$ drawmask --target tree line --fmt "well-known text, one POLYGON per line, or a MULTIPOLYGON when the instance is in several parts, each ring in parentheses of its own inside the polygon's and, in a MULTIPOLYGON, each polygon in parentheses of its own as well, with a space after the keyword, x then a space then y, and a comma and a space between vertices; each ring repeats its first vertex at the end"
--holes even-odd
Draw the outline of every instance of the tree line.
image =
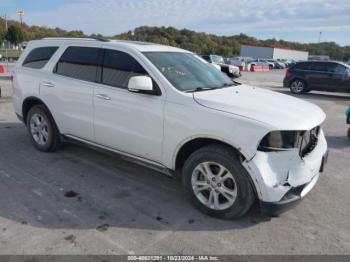
MULTIPOLYGON (((168 45, 189 50, 199 54, 218 54, 227 57, 237 56, 240 52, 240 45, 245 44, 251 45, 272 47, 293 49, 297 50, 308 51, 310 55, 328 55, 333 59, 346 61, 350 58, 350 46, 341 46, 334 42, 308 43, 300 43, 274 39, 260 40, 242 33, 237 35, 229 36, 220 36, 184 29, 180 30, 173 27, 152 27, 145 26, 139 27, 132 31, 112 36, 107 38, 152 42, 155 43, 168 45)), ((9 21, 9 27, 7 32, 5 32, 5 21, 0 18, 0 45, 6 39, 10 42, 16 45, 21 42, 46 37, 86 37, 105 38, 100 34, 85 35, 83 31, 78 30, 72 31, 68 31, 58 28, 51 28, 39 26, 29 26, 26 24, 21 25, 15 21, 9 21)))

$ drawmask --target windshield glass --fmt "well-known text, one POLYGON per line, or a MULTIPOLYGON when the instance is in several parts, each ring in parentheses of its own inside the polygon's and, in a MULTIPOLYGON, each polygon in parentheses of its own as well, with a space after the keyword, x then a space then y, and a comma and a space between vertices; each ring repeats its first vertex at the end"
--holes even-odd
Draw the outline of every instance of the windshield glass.
POLYGON ((202 59, 190 53, 174 52, 144 52, 143 54, 153 63, 174 87, 181 91, 194 91, 202 89, 208 89, 221 88, 227 86, 231 86, 236 84, 231 79, 213 66, 202 59))
POLYGON ((211 56, 213 62, 216 63, 224 63, 224 61, 223 57, 214 55, 211 56))

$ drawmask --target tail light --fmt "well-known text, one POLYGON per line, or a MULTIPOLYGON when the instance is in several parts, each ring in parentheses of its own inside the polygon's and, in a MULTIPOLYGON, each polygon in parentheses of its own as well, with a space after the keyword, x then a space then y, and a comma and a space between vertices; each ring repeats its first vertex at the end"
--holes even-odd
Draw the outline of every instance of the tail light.
POLYGON ((288 78, 292 75, 291 70, 288 68, 285 73, 285 77, 288 78))

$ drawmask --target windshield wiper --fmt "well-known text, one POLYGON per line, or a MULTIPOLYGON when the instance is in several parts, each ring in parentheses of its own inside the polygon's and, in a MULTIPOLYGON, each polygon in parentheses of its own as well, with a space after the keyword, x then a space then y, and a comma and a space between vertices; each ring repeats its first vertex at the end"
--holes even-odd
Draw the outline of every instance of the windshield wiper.
POLYGON ((184 91, 187 93, 196 92, 211 90, 219 89, 232 86, 236 84, 232 83, 224 83, 223 85, 216 87, 199 87, 192 89, 184 91))
POLYGON ((184 91, 187 93, 196 92, 211 90, 216 89, 215 87, 214 87, 199 87, 192 89, 184 91))

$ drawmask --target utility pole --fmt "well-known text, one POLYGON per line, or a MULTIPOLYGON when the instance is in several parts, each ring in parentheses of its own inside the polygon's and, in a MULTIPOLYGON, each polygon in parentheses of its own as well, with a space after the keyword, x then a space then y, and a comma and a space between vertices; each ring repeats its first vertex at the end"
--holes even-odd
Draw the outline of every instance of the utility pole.
POLYGON ((18 8, 17 13, 20 17, 20 22, 22 28, 23 23, 23 19, 24 11, 23 9, 19 9, 18 8))
MULTIPOLYGON (((6 40, 5 47, 5 55, 7 63, 7 68, 8 66, 8 41, 5 36, 5 42, 6 40)), ((4 15, 5 23, 5 35, 7 35, 8 29, 8 27, 7 14, 4 15)))
POLYGON ((319 36, 318 43, 322 42, 321 41, 322 32, 319 32, 319 36))

